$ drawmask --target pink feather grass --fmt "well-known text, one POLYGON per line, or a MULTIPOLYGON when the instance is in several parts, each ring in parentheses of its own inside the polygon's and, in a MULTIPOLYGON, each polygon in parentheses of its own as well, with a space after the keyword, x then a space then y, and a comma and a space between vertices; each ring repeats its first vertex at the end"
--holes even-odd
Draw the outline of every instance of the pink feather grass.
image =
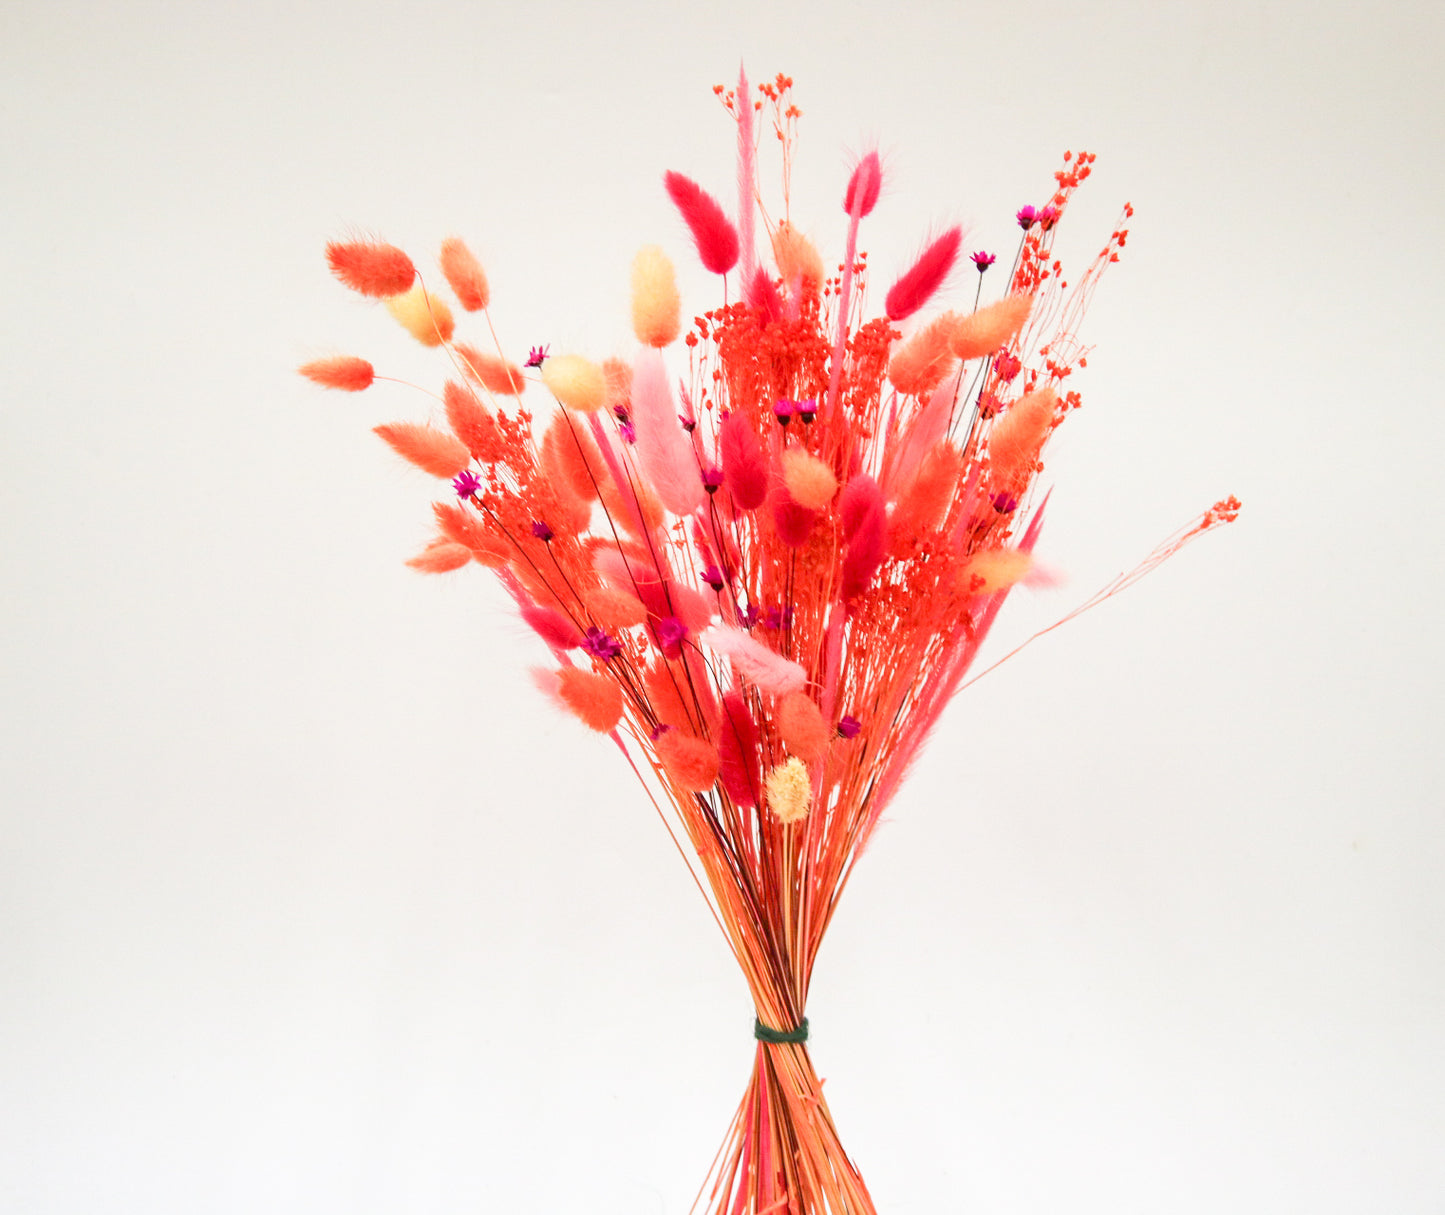
POLYGON ((664 176, 665 188, 691 232, 700 258, 705 268, 716 274, 725 274, 737 264, 740 252, 738 233, 716 200, 693 181, 680 173, 669 171, 664 176))
POLYGON ((961 227, 954 226, 928 244, 909 269, 896 280, 885 297, 885 312, 890 320, 897 321, 911 316, 927 304, 942 286, 956 263, 963 235, 961 227))

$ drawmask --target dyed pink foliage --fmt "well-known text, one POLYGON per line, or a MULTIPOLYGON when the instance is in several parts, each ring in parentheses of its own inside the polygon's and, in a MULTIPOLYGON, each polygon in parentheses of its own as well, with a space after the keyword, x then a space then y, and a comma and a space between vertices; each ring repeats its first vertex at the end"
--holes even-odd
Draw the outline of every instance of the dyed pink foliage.
POLYGON ((898 321, 914 314, 930 300, 947 277, 956 262, 962 239, 962 229, 955 225, 927 246, 910 269, 895 282, 885 298, 885 310, 889 320, 898 321))
POLYGON ((689 178, 670 170, 664 177, 666 189, 691 231, 703 265, 710 271, 720 274, 728 273, 738 261, 740 247, 736 229, 715 199, 689 178))

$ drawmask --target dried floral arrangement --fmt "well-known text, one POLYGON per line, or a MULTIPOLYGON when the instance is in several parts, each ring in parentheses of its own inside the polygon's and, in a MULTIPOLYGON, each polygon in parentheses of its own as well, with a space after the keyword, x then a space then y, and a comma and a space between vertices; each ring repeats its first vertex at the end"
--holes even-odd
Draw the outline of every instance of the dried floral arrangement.
MULTIPOLYGON (((815 958, 854 866, 945 706, 960 688, 1012 587, 1043 577, 1032 558, 1045 507, 1037 488, 1048 437, 1081 403, 1070 377, 1087 362, 1078 327, 1102 273, 1125 245, 1131 208, 1071 286, 1053 247, 1073 193, 1089 177, 1094 156, 1066 154, 1048 197, 1017 212, 1021 238, 996 300, 980 304, 994 253, 971 252, 978 279, 972 308, 919 319, 965 258, 960 227, 936 236, 885 293, 882 315, 869 316, 860 227, 878 206, 884 171, 876 151, 856 161, 842 198, 846 250, 835 274, 789 215, 789 177, 798 117, 788 77, 716 91, 737 129, 736 219, 696 182, 674 172, 663 178, 704 267, 721 278, 725 301, 685 325, 672 262, 659 246, 644 247, 633 262, 630 312, 639 347, 627 360, 534 348, 518 366, 494 339, 485 347, 459 340, 452 307, 399 248, 370 239, 330 244, 330 269, 349 288, 380 300, 415 338, 443 354, 451 375, 438 395, 445 426, 402 420, 375 429, 401 456, 455 491, 433 505, 436 536, 408 565, 438 575, 476 563, 493 570, 552 657, 535 681, 557 705, 616 743, 643 783, 697 880, 748 984, 756 1012, 752 1078, 696 1203, 719 1215, 873 1212, 866 1185, 841 1145, 807 1047, 806 1003, 815 958), (772 134, 782 153, 780 215, 770 215, 758 182, 759 136, 772 134), (547 396, 542 419, 521 401, 547 396)), ((460 308, 489 318, 491 290, 481 264, 460 239, 441 244, 440 272, 460 308)), ((1195 538, 1234 518, 1240 503, 1225 498, 1072 614, 1115 593, 1195 538)), ((346 355, 309 362, 300 371, 324 387, 360 392, 379 378, 369 360, 346 355)))

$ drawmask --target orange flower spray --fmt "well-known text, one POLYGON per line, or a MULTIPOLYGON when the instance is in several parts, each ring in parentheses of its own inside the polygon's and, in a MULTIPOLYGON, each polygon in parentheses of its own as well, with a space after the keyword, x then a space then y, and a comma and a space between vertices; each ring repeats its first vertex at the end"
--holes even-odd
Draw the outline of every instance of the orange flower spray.
MULTIPOLYGON (((960 689, 1008 594, 1036 579, 1032 555, 1044 517, 1038 481, 1051 433, 1081 404, 1070 378, 1085 362, 1077 331, 1100 276, 1127 242, 1123 221, 1071 288, 1053 246, 1073 193, 1090 175, 1094 156, 1067 154, 1047 200, 1018 211, 1021 240, 997 299, 980 304, 993 252, 967 254, 979 276, 972 311, 936 311, 965 249, 957 227, 934 238, 894 279, 879 317, 865 307, 870 271, 858 237, 881 205, 884 170, 876 152, 860 157, 841 195, 845 257, 834 276, 789 216, 788 185, 798 118, 786 75, 759 87, 715 90, 737 127, 737 211, 731 216, 705 186, 674 172, 663 179, 703 267, 723 278, 724 303, 699 313, 676 348, 683 313, 668 251, 654 244, 637 252, 628 294, 637 346, 628 352, 506 352, 491 335, 492 288, 478 258, 455 236, 441 244, 441 278, 464 313, 481 313, 488 341, 461 340, 441 282, 427 284, 405 252, 380 242, 334 242, 327 250, 331 270, 350 288, 384 302, 412 335, 444 356, 439 393, 450 432, 405 420, 375 430, 417 469, 451 481, 455 499, 433 504, 437 536, 407 564, 432 574, 478 564, 493 570, 552 660, 535 682, 583 728, 607 734, 643 778, 686 852, 747 983, 755 1011, 753 1076, 698 1203, 717 1215, 865 1215, 875 1208, 839 1139, 807 1048, 806 1003, 815 959, 842 892, 878 821, 951 697, 960 689), (771 130, 782 152, 781 218, 763 212, 757 177, 759 132, 771 130)), ((1109 597, 1196 537, 1234 519, 1239 502, 1226 498, 1078 610, 1109 597)), ((346 355, 307 363, 301 373, 328 388, 365 391, 376 378, 371 362, 346 355)))

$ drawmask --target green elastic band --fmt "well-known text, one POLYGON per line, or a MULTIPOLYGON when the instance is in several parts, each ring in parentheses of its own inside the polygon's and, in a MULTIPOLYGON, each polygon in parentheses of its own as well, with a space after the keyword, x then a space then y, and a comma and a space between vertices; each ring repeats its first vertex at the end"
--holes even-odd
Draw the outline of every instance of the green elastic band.
POLYGON ((806 1041, 809 1035, 808 1021, 805 1016, 794 1030, 780 1031, 763 1025, 760 1019, 755 1019, 754 1035, 757 1040, 771 1044, 802 1043, 806 1041))

